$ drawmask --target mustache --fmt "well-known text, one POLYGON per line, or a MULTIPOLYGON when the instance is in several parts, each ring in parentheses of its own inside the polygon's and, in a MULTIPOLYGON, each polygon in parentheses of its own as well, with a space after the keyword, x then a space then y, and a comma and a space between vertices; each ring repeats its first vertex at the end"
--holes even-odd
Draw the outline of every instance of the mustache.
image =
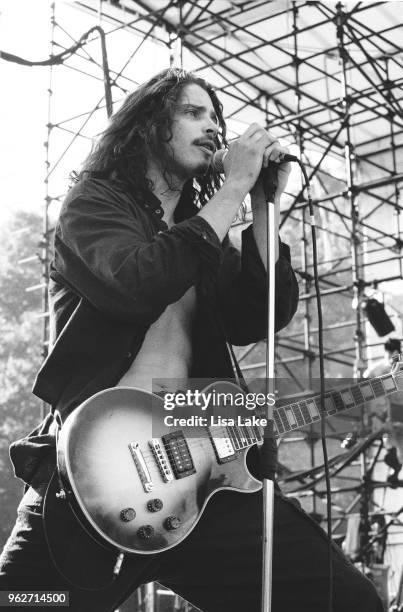
POLYGON ((213 153, 217 150, 216 143, 215 143, 213 139, 207 138, 201 138, 195 140, 193 144, 201 146, 206 146, 211 149, 213 153))

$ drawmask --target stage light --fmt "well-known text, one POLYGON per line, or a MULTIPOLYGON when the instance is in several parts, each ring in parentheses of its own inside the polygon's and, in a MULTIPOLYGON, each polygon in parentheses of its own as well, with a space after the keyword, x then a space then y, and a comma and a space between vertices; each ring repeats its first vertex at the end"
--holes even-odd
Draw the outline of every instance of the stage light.
POLYGON ((395 330, 395 328, 391 320, 387 314, 385 310, 384 305, 374 298, 368 298, 363 308, 369 322, 379 336, 384 336, 391 332, 395 330))

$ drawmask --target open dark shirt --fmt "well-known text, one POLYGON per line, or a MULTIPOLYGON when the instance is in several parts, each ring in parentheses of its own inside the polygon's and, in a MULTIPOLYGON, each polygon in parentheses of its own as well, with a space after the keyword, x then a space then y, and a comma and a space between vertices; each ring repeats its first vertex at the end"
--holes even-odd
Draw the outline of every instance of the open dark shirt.
MULTIPOLYGON (((226 239, 221 243, 211 225, 197 214, 198 210, 183 192, 175 213, 175 224, 170 230, 162 219, 163 213, 159 200, 151 193, 143 201, 136 201, 122 183, 109 179, 91 177, 80 181, 67 194, 55 232, 54 257, 51 265, 49 290, 51 351, 37 375, 33 392, 51 406, 50 413, 35 431, 12 445, 10 451, 16 475, 29 484, 41 461, 56 445, 52 425, 55 414, 60 422, 77 406, 96 392, 115 385, 133 362, 151 324, 158 319, 168 305, 177 301, 191 286, 195 285, 197 298, 191 338, 193 360, 190 376, 194 378, 233 378, 233 372, 226 341, 240 346, 262 340, 266 334, 266 316, 267 292, 266 273, 258 252, 251 225, 242 232, 242 254, 226 239)), ((291 265, 288 245, 280 243, 280 256, 276 266, 276 330, 282 329, 291 319, 298 303, 298 287, 291 265)))

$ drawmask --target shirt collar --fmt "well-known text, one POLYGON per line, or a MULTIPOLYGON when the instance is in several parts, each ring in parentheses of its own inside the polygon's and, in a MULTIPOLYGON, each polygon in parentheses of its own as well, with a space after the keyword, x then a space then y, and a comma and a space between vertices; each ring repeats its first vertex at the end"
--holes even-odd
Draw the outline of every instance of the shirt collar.
MULTIPOLYGON (((199 209, 191 200, 189 191, 189 187, 185 185, 184 189, 183 189, 177 205, 175 209, 174 217, 175 223, 182 221, 191 217, 198 213, 199 209)), ((165 222, 162 219, 164 212, 159 198, 149 189, 146 198, 141 203, 142 206, 162 223, 166 226, 165 222)))

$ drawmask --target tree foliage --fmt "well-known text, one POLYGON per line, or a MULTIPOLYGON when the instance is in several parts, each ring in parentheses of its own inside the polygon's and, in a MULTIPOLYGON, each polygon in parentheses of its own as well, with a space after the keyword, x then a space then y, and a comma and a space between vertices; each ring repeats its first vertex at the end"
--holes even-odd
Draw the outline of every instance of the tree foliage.
POLYGON ((32 395, 31 388, 36 373, 42 360, 42 343, 41 292, 37 290, 26 292, 27 288, 41 282, 41 268, 39 256, 31 262, 21 263, 22 260, 38 253, 41 236, 41 220, 39 215, 18 211, 0 230, 0 320, 1 332, 0 355, 0 493, 2 512, 2 521, 0 527, 0 548, 3 546, 15 519, 15 512, 22 490, 22 483, 14 477, 8 449, 11 442, 27 434, 41 420, 41 401, 32 395))

